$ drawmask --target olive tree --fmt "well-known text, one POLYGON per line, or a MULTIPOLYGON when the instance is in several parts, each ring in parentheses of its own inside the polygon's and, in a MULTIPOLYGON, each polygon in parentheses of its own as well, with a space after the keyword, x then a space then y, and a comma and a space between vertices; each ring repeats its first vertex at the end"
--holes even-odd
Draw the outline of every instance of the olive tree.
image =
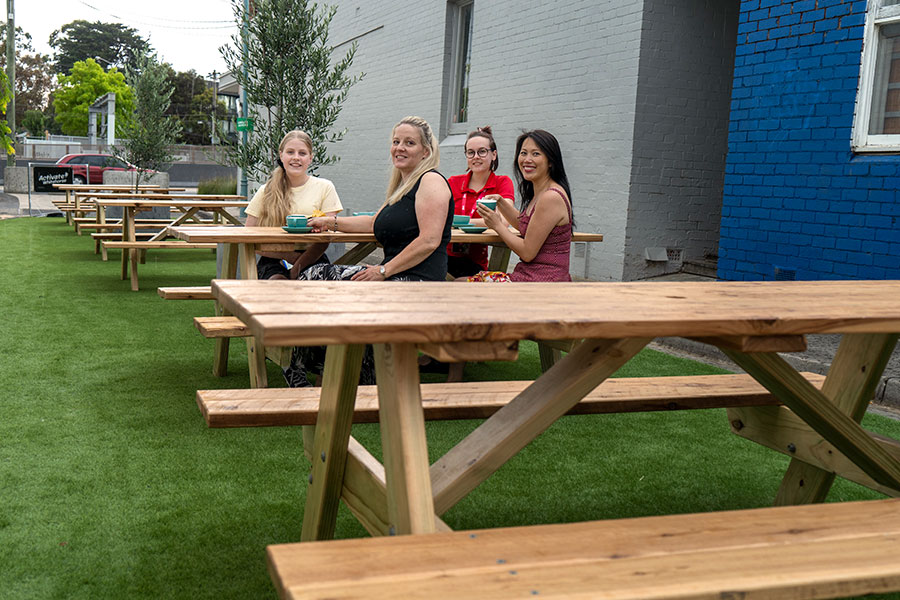
POLYGON ((126 67, 126 79, 134 94, 134 113, 124 129, 124 139, 121 146, 115 148, 115 153, 138 168, 135 184, 136 188, 142 180, 150 179, 153 171, 164 171, 168 169, 175 158, 171 153, 170 148, 175 142, 181 126, 176 119, 166 115, 174 88, 168 78, 169 67, 157 61, 155 55, 144 53, 136 58, 136 68, 126 67))
POLYGON ((332 60, 332 48, 327 42, 329 26, 336 9, 301 0, 253 0, 251 14, 244 13, 242 0, 232 0, 235 18, 244 33, 232 36, 234 46, 222 46, 221 52, 229 69, 246 92, 248 103, 248 114, 253 125, 247 143, 225 147, 228 163, 242 168, 247 175, 258 180, 264 179, 273 167, 279 142, 286 132, 293 129, 303 129, 314 141, 315 165, 331 164, 339 160, 336 155, 328 153, 326 144, 340 141, 347 131, 334 131, 333 126, 352 85, 363 77, 363 73, 353 76, 348 74, 356 49, 355 43, 339 60, 332 60), (247 52, 242 51, 246 36, 247 52))

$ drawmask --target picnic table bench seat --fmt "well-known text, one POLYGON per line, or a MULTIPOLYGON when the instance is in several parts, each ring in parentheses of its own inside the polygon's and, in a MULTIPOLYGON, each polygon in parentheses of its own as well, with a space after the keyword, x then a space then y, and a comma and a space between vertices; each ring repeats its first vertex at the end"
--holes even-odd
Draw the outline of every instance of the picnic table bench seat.
MULTIPOLYGON (((95 244, 95 254, 102 254, 102 260, 105 261, 109 259, 106 251, 102 244, 103 241, 116 241, 122 239, 122 234, 115 232, 96 232, 90 234, 95 244)), ((151 232, 138 232, 135 234, 139 241, 145 241, 155 234, 151 232)))
POLYGON ((187 299, 193 299, 212 300, 213 298, 210 285, 204 286, 180 286, 158 287, 158 294, 161 298, 178 300, 187 299))
MULTIPOLYGON (((745 373, 716 375, 619 378, 609 379, 592 391, 571 410, 568 414, 599 414, 747 406, 780 405, 773 395, 745 373)), ((252 388, 248 389, 197 390, 196 401, 209 427, 286 426, 316 425, 321 388, 252 388)), ((531 383, 526 381, 484 381, 421 384, 422 404, 426 420, 485 419, 506 405, 531 383)), ((358 386, 353 423, 370 423, 379 421, 377 391, 375 384, 358 386)), ((820 388, 825 376, 806 372, 802 376, 820 388)))
POLYGON ((187 248, 200 249, 216 249, 216 244, 208 243, 195 243, 172 240, 162 240, 158 241, 106 241, 102 244, 109 249, 136 249, 140 250, 153 249, 183 249, 187 248))
POLYGON ((831 598, 887 592, 900 588, 900 500, 888 499, 584 522, 272 545, 267 548, 268 569, 280 598, 297 600, 317 598, 369 600, 455 598, 498 600, 529 597, 634 600, 734 598, 831 598))

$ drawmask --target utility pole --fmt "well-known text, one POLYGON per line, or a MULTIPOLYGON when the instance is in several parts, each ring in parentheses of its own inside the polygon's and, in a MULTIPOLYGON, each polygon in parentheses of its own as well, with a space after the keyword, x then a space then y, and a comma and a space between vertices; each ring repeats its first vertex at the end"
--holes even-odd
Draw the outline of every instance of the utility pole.
POLYGON ((213 99, 212 106, 211 129, 211 145, 217 145, 216 126, 217 99, 218 81, 218 73, 214 70, 211 75, 213 82, 213 99))
MULTIPOLYGON (((243 79, 246 82, 248 72, 247 67, 248 43, 247 38, 248 34, 247 29, 247 22, 249 18, 249 0, 244 0, 244 12, 242 24, 242 65, 243 79)), ((245 124, 248 116, 247 94, 245 85, 241 85, 241 115, 245 120, 245 124)), ((248 195, 248 183, 246 171, 241 168, 240 194, 246 198, 248 195)), ((248 132, 246 129, 242 132, 241 143, 246 147, 248 140, 248 132)))
MULTIPOLYGON (((7 10, 8 14, 7 27, 7 76, 11 93, 11 98, 7 106, 7 123, 13 137, 13 142, 15 142, 16 127, 15 112, 15 73, 16 75, 15 51, 16 47, 15 40, 14 0, 7 0, 7 10)), ((15 166, 15 154, 7 154, 7 166, 15 166)))

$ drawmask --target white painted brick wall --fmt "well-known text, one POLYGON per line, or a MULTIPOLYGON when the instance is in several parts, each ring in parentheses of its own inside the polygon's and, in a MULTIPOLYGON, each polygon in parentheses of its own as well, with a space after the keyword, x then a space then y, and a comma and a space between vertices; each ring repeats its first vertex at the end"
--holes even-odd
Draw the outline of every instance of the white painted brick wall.
MULTIPOLYGON (((699 197, 700 212, 682 217, 681 202, 661 208, 649 201, 663 185, 684 180, 681 172, 694 168, 700 176, 687 179, 701 181, 711 163, 705 155, 697 158, 681 146, 654 152, 640 123, 639 165, 632 165, 637 110, 643 115, 673 110, 668 106, 648 110, 660 93, 658 85, 646 87, 655 97, 639 97, 639 78, 659 78, 678 64, 680 77, 698 80, 708 76, 700 48, 678 50, 697 33, 700 16, 670 19, 680 9, 688 15, 717 4, 719 0, 570 0, 555 2, 528 0, 475 0, 469 112, 469 126, 492 125, 499 148, 501 174, 511 175, 515 139, 523 129, 542 128, 552 132, 560 141, 573 193, 577 229, 605 234, 604 242, 591 247, 588 277, 600 280, 632 279, 634 270, 626 267, 626 256, 648 244, 637 231, 646 226, 653 243, 667 231, 665 224, 673 216, 681 227, 705 229, 706 196, 700 183, 685 184, 684 198, 699 197), (667 49, 639 63, 647 26, 667 25, 664 38, 650 38, 667 49), (669 165, 668 177, 659 178, 659 166, 669 165), (694 73, 689 65, 701 62, 701 73, 694 73)), ((334 181, 345 207, 351 210, 373 210, 382 203, 389 169, 389 138, 391 127, 406 114, 424 116, 439 131, 446 132, 441 122, 445 65, 447 2, 434 0, 420 2, 333 0, 338 8, 329 35, 335 45, 376 28, 359 39, 353 72, 365 71, 365 79, 352 88, 337 125, 349 130, 344 140, 332 148, 342 159, 338 165, 320 169, 320 174, 334 181)), ((447 176, 464 172, 465 162, 458 136, 443 140, 441 170, 447 176)), ((702 99, 703 89, 678 89, 680 96, 702 99)), ((694 119, 686 129, 700 139, 706 132, 694 119)), ((651 125, 664 134, 665 120, 655 117, 651 125)), ((573 274, 583 275, 586 270, 573 259, 573 274)), ((715 243, 704 238, 696 243, 704 248, 715 243)), ((719 200, 721 206, 721 173, 717 173, 719 200)), ((348 46, 341 46, 335 54, 341 56, 348 46)))
POLYGON ((646 0, 641 57, 641 70, 635 126, 634 158, 628 215, 623 279, 629 280, 658 275, 677 266, 645 261, 644 248, 651 247, 682 249, 684 260, 701 259, 717 253, 721 210, 734 49, 739 8, 739 0, 646 0))

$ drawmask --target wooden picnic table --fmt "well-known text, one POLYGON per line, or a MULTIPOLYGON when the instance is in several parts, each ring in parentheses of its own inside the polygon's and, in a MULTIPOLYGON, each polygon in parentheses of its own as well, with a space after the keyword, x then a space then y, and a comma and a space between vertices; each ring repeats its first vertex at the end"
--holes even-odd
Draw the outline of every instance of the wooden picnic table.
MULTIPOLYGON (((53 184, 58 189, 66 193, 65 203, 66 207, 73 206, 75 216, 80 216, 80 202, 83 196, 79 196, 79 192, 124 192, 133 191, 135 186, 122 184, 53 184)), ((162 187, 157 184, 143 184, 137 187, 140 190, 171 191, 183 191, 187 188, 175 187, 162 187)), ((72 211, 66 210, 67 223, 71 223, 71 215, 72 211)))
POLYGON ((778 504, 799 504, 823 500, 835 473, 893 495, 900 495, 900 443, 868 434, 858 425, 900 334, 900 281, 544 283, 471 284, 447 282, 333 282, 213 280, 212 294, 265 345, 328 345, 325 371, 312 443, 312 462, 301 540, 331 539, 341 497, 370 532, 380 530, 366 515, 388 514, 390 533, 428 533, 447 528, 440 517, 658 336, 685 336, 717 346, 785 405, 729 408, 728 416, 733 432, 786 454, 792 459, 777 496, 778 504), (443 348, 456 353, 503 354, 510 344, 523 340, 582 339, 566 356, 432 465, 429 461, 417 362, 418 352, 443 348), (385 480, 379 479, 381 466, 350 434, 364 344, 374 344, 385 480), (783 341, 818 333, 844 334, 821 390, 810 383, 775 352, 783 341))
MULTIPOLYGON (((226 208, 244 208, 249 204, 243 196, 233 195, 175 194, 147 194, 135 195, 116 193, 95 194, 98 215, 108 207, 123 207, 122 230, 122 239, 123 249, 121 263, 123 280, 128 277, 128 263, 131 263, 131 290, 138 291, 137 265, 139 249, 136 244, 135 216, 137 212, 158 207, 174 208, 184 212, 166 225, 176 226, 192 218, 200 211, 206 211, 218 215, 227 222, 237 225, 242 225, 241 221, 227 212, 226 208)), ((150 238, 149 243, 158 243, 168 235, 167 226, 161 226, 161 231, 150 238)))
MULTIPOLYGON (((373 233, 322 232, 301 234, 289 233, 278 227, 245 227, 238 229, 227 227, 209 227, 171 226, 169 232, 172 236, 190 242, 211 242, 228 244, 233 255, 237 257, 236 247, 240 247, 241 275, 243 279, 256 279, 255 254, 260 251, 290 251, 309 244, 322 242, 335 243, 351 243, 356 245, 335 261, 336 264, 356 264, 375 250, 377 243, 373 233)), ((480 243, 492 246, 489 269, 505 271, 508 266, 510 251, 496 232, 489 230, 479 234, 465 233, 455 227, 451 232, 451 243, 480 243)), ((600 242, 604 239, 602 234, 574 232, 572 242, 600 242)), ((236 270, 233 266, 231 271, 223 273, 222 278, 233 278, 236 270)), ((225 260, 225 264, 235 264, 235 259, 225 260)))
MULTIPOLYGON (((221 278, 232 279, 236 277, 239 259, 241 279, 250 280, 257 278, 256 253, 262 251, 292 251, 310 244, 323 242, 353 244, 344 254, 335 260, 335 264, 357 264, 378 246, 373 233, 322 232, 301 234, 289 233, 279 227, 202 227, 178 226, 169 228, 169 234, 174 237, 192 243, 212 242, 225 244, 222 263, 221 278)), ((492 246, 489 262, 489 270, 506 271, 510 257, 510 250, 497 233, 491 230, 478 234, 466 233, 454 228, 451 233, 451 243, 483 243, 492 246)), ((265 347, 255 336, 246 339, 250 368, 250 380, 253 387, 265 387, 267 383, 265 368, 265 347)), ((228 338, 218 338, 215 365, 226 365, 229 348, 228 338)), ((572 242, 600 242, 604 239, 602 234, 574 232, 572 242)), ((216 316, 226 316, 232 314, 217 303, 216 316)), ((553 350, 542 347, 543 353, 553 353, 553 350)))

